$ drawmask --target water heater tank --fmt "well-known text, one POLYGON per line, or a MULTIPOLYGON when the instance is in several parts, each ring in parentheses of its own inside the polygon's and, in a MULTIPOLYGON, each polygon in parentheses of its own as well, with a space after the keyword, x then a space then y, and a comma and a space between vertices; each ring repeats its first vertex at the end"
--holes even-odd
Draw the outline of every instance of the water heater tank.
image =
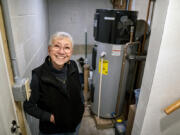
MULTIPOLYGON (((135 28, 137 16, 137 12, 135 11, 114 10, 102 9, 97 9, 95 14, 94 27, 94 37, 97 42, 95 47, 93 50, 92 66, 94 71, 93 74, 93 80, 92 91, 93 95, 92 110, 95 114, 98 114, 99 95, 100 77, 100 63, 101 65, 100 58, 102 52, 106 52, 106 56, 104 57, 103 66, 103 72, 101 88, 100 111, 100 117, 109 118, 113 117, 113 114, 116 112, 117 98, 119 91, 119 85, 121 73, 124 77, 122 81, 122 86, 120 92, 121 96, 120 97, 119 111, 121 114, 122 110, 123 100, 124 100, 127 82, 133 77, 129 74, 130 69, 133 69, 134 63, 127 60, 125 61, 126 63, 124 73, 121 72, 122 65, 125 45, 130 39, 130 27, 134 25, 134 32, 135 28)), ((135 54, 138 46, 128 47, 128 54, 135 54)))

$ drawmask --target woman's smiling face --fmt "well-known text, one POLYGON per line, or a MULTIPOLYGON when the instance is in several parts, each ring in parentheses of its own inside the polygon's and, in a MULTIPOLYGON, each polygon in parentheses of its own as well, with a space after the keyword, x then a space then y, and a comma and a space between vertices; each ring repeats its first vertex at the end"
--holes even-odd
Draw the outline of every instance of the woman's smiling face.
POLYGON ((52 42, 52 46, 51 44, 48 48, 48 52, 51 59, 52 63, 54 67, 54 68, 58 69, 61 69, 64 65, 66 63, 69 61, 72 54, 73 49, 72 45, 72 41, 67 37, 57 37, 53 39, 52 42))

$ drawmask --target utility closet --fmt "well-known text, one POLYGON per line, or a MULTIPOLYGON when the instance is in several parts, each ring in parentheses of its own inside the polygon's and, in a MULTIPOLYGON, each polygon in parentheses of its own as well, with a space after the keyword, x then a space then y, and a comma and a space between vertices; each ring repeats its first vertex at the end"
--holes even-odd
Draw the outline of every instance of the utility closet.
POLYGON ((176 135, 180 134, 179 128, 180 124, 180 109, 179 91, 180 85, 180 80, 178 76, 180 73, 180 53, 179 38, 180 20, 179 16, 180 8, 180 0, 78 0, 19 0, 15 1, 11 0, 0 0, 0 93, 1 91, 0 100, 2 104, 0 107, 0 134, 5 135, 39 135, 39 120, 26 113, 23 108, 23 102, 29 99, 33 90, 30 88, 32 76, 32 70, 40 66, 48 55, 48 46, 51 35, 59 31, 67 32, 72 36, 74 44, 71 59, 75 61, 78 67, 79 73, 79 77, 83 93, 85 111, 78 131, 78 135, 176 135))

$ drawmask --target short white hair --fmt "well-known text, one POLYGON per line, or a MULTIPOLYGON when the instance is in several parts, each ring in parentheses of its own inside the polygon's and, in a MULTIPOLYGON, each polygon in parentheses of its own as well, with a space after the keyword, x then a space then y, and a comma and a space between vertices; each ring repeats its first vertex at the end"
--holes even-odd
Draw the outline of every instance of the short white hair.
POLYGON ((57 32, 53 34, 50 38, 49 42, 49 46, 53 45, 52 44, 52 41, 56 38, 61 37, 65 37, 69 38, 72 44, 73 47, 74 43, 73 45, 73 39, 71 35, 69 33, 65 32, 57 32))

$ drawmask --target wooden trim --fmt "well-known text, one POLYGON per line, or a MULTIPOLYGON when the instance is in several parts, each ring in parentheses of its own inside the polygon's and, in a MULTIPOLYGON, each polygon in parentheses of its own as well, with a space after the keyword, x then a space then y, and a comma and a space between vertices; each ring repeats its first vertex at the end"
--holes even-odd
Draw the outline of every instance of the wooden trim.
POLYGON ((11 85, 13 85, 14 81, 13 80, 13 74, 11 66, 10 58, 10 54, 9 54, 7 42, 5 29, 4 24, 2 12, 2 8, 0 4, 0 27, 3 43, 4 49, 6 61, 7 62, 8 70, 10 78, 11 85))
POLYGON ((164 109, 164 112, 168 115, 173 112, 180 108, 180 100, 177 100, 177 101, 170 105, 164 109))
MULTIPOLYGON (((2 10, 2 6, 0 2, 0 29, 2 37, 4 49, 6 61, 7 63, 8 70, 10 81, 12 87, 14 83, 13 74, 12 67, 10 58, 10 54, 9 52, 7 40, 6 35, 5 27, 3 17, 2 10)), ((23 135, 27 135, 27 130, 26 132, 25 124, 24 120, 23 113, 22 103, 21 102, 17 102, 13 101, 15 102, 16 111, 19 124, 22 134, 23 135)))

